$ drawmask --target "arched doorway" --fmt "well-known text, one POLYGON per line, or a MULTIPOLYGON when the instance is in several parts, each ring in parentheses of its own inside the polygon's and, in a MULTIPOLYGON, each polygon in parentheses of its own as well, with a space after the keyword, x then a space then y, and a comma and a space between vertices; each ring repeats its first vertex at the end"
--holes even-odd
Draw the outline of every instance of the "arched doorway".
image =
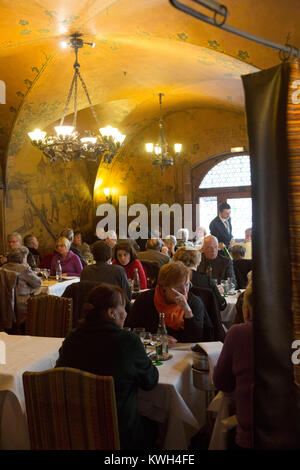
POLYGON ((245 229, 252 226, 252 210, 250 156, 246 153, 228 153, 213 157, 199 164, 192 169, 193 195, 193 200, 195 216, 196 221, 196 210, 200 211, 199 215, 200 225, 204 226, 208 230, 210 221, 218 214, 218 206, 220 202, 226 202, 230 204, 232 211, 232 217, 233 235, 236 240, 240 240, 244 239, 245 229), (199 203, 199 209, 196 208, 199 203))

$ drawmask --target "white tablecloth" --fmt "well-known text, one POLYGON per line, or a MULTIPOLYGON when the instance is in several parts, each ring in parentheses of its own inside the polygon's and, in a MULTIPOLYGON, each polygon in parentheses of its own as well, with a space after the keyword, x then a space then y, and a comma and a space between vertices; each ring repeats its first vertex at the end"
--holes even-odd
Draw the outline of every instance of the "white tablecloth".
POLYGON ((192 353, 190 350, 191 344, 185 344, 169 350, 173 358, 158 366, 159 374, 159 384, 151 391, 145 391, 139 390, 138 395, 138 407, 141 414, 166 425, 166 434, 164 439, 163 448, 167 450, 184 450, 188 448, 191 438, 205 423, 205 393, 197 389, 193 385, 192 368, 192 353))
MULTIPOLYGON (((193 387, 192 370, 192 355, 189 343, 170 350, 173 358, 158 366, 159 374, 159 383, 155 389, 149 392, 138 390, 138 406, 141 413, 148 417, 166 425, 166 432, 163 445, 164 449, 187 449, 191 438, 205 422, 205 393, 193 387)), ((27 424, 25 412, 25 404, 22 377, 23 371, 40 371, 54 368, 63 339, 8 335, 0 332, 0 339, 6 343, 6 365, 0 365, 0 449, 17 450, 30 448, 27 424)))
POLYGON ((240 294, 241 293, 238 293, 234 295, 227 295, 226 298, 227 305, 225 309, 222 311, 220 313, 222 321, 228 329, 233 323, 236 312, 236 306, 237 300, 240 294))
POLYGON ((50 338, 10 335, 0 332, 0 341, 4 341, 6 352, 6 364, 0 364, 0 449, 13 450, 26 449, 30 448, 25 410, 25 402, 22 378, 23 371, 32 371, 36 372, 54 368, 58 355, 58 351, 62 343, 63 339, 59 338, 50 338))
POLYGON ((216 417, 209 445, 209 450, 228 450, 228 431, 234 427, 236 427, 238 423, 237 422, 236 415, 233 415, 234 411, 234 405, 233 396, 229 394, 224 394, 223 392, 219 392, 212 401, 209 405, 208 410, 212 412, 216 413, 216 417))
POLYGON ((75 282, 79 282, 81 278, 73 278, 61 282, 57 282, 53 280, 44 281, 42 282, 42 286, 35 291, 35 295, 44 294, 59 296, 62 296, 66 288, 70 285, 75 282))

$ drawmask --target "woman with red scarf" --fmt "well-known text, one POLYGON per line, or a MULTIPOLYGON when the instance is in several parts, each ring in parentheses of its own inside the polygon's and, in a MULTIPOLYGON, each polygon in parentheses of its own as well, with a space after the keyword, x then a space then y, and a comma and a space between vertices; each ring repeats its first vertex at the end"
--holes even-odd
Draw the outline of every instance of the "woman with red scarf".
POLYGON ((159 317, 159 313, 164 313, 168 335, 174 338, 179 342, 191 342, 210 341, 214 340, 213 326, 201 299, 189 292, 190 282, 190 270, 181 262, 174 262, 162 266, 159 272, 156 289, 151 289, 139 295, 136 300, 129 315, 126 325, 130 327, 145 327, 146 331, 153 333, 157 332, 159 317))

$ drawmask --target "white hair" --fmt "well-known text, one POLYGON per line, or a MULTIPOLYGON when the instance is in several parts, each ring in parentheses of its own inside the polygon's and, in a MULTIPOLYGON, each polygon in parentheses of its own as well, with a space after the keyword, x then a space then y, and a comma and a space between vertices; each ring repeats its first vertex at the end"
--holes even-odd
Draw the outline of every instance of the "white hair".
POLYGON ((177 231, 177 239, 181 239, 185 241, 188 241, 189 235, 189 230, 185 228, 182 228, 177 231))
POLYGON ((163 239, 166 240, 172 240, 174 244, 175 246, 177 242, 177 241, 176 237, 173 235, 168 235, 163 239))
POLYGON ((117 236, 115 231, 114 230, 110 230, 106 232, 106 238, 113 239, 117 240, 117 236))

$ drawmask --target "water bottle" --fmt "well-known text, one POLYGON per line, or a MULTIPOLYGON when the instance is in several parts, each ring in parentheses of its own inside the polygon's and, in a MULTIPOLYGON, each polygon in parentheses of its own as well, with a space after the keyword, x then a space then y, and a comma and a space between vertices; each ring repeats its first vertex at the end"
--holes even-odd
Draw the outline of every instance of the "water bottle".
POLYGON ((62 281, 62 268, 60 260, 57 261, 56 274, 56 280, 58 281, 62 281))
POLYGON ((140 290, 140 281, 139 277, 138 270, 136 267, 135 270, 133 284, 133 288, 134 292, 139 292, 140 290))
POLYGON ((165 314, 163 313, 159 313, 159 322, 157 332, 158 335, 161 335, 162 341, 162 359, 164 360, 168 358, 168 335, 165 323, 165 314))

